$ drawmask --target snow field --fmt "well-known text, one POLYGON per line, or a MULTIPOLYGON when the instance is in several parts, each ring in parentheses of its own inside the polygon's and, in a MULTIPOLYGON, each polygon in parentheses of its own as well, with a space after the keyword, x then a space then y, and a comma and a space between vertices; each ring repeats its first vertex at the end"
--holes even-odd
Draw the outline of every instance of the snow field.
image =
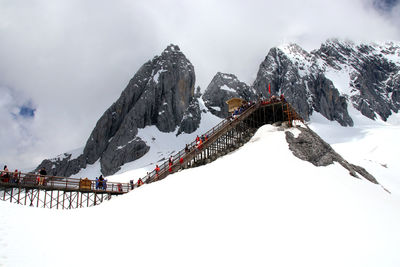
POLYGON ((2 219, 0 227, 8 230, 3 242, 7 246, 0 249, 0 258, 4 266, 121 266, 351 266, 400 266, 400 256, 398 250, 400 213, 398 207, 400 203, 397 192, 389 194, 380 187, 365 180, 354 178, 338 164, 318 168, 293 156, 285 140, 285 134, 267 124, 259 130, 249 143, 240 149, 204 166, 178 172, 161 181, 144 186, 126 195, 115 198, 96 207, 67 211, 37 209, 14 205, 0 201, 2 219))

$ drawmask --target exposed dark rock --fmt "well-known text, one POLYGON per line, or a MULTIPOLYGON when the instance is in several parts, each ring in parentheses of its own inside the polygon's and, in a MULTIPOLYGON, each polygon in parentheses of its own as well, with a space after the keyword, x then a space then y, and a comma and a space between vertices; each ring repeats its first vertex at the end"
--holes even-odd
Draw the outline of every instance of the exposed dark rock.
POLYGON ((316 63, 316 57, 300 48, 299 46, 293 44, 287 47, 288 51, 285 52, 278 48, 272 48, 265 59, 261 64, 255 82, 252 84, 258 95, 265 97, 269 97, 268 89, 270 83, 271 89, 271 94, 276 95, 284 94, 286 99, 305 120, 308 120, 314 109, 330 120, 335 120, 344 126, 352 126, 353 122, 347 111, 347 105, 346 98, 340 95, 338 90, 334 86, 332 82, 326 78, 322 71, 316 63), (294 59, 289 58, 286 53, 291 53, 299 56, 294 59))
MULTIPOLYGON (((63 163, 54 166, 51 171, 57 175, 69 176, 78 172, 88 164, 93 164, 100 158, 101 170, 104 175, 110 175, 119 170, 121 165, 142 157, 149 149, 145 142, 137 137, 138 129, 150 125, 156 125, 159 130, 165 132, 174 132, 179 125, 184 132, 194 131, 198 124, 195 118, 191 121, 184 118, 185 112, 188 118, 190 112, 195 115, 200 113, 198 105, 189 106, 194 98, 195 75, 193 66, 180 50, 178 46, 170 45, 165 49, 161 55, 146 63, 142 66, 130 81, 128 85, 119 98, 103 115, 98 121, 87 142, 82 155, 76 160, 71 161, 64 159, 63 163)), ((45 160, 38 168, 45 164, 50 167, 50 163, 45 160)))
POLYGON ((383 55, 396 57, 400 57, 400 46, 393 44, 378 45, 356 44, 349 42, 343 42, 336 40, 330 40, 323 44, 320 49, 312 52, 312 53, 326 62, 328 66, 332 67, 339 71, 345 68, 350 72, 351 80, 349 85, 352 89, 352 94, 350 98, 354 107, 360 111, 365 116, 371 119, 376 119, 378 114, 382 120, 386 121, 393 111, 398 112, 400 105, 398 97, 399 91, 399 79, 400 67, 383 55))
MULTIPOLYGON (((184 132, 189 134, 193 132, 198 129, 199 126, 201 121, 201 113, 199 103, 197 98, 194 98, 191 102, 189 106, 184 114, 178 130, 177 135, 178 135, 184 132)), ((199 94, 196 95, 200 96, 199 94)))
POLYGON ((309 162, 316 166, 327 166, 336 162, 337 162, 347 169, 352 176, 359 178, 358 174, 362 176, 366 179, 373 183, 378 184, 377 180, 363 168, 349 163, 344 158, 334 151, 332 147, 314 132, 310 128, 297 127, 301 132, 296 139, 292 133, 288 131, 284 133, 286 133, 286 139, 289 145, 289 149, 292 151, 295 156, 301 159, 309 162))
POLYGON ((247 85, 243 82, 239 81, 235 75, 231 74, 222 73, 218 72, 214 77, 211 82, 208 86, 203 96, 204 103, 211 113, 221 118, 225 118, 229 115, 228 110, 228 106, 225 102, 231 98, 238 97, 248 101, 256 99, 256 95, 254 91, 247 85))

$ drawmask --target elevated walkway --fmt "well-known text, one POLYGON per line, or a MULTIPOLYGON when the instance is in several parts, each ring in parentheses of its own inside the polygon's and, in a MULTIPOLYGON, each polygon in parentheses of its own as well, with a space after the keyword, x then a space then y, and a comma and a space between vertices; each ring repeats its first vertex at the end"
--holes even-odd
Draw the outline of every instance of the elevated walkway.
POLYGON ((103 181, 100 186, 93 180, 61 177, 45 175, 45 176, 28 173, 16 173, 8 172, 8 178, 1 177, 0 182, 0 198, 1 200, 22 205, 27 205, 37 207, 63 209, 69 209, 94 206, 100 204, 105 200, 109 200, 113 196, 121 195, 130 191, 130 185, 126 183, 119 183, 103 181))
POLYGON ((235 118, 229 117, 224 120, 216 126, 204 134, 207 138, 200 146, 194 141, 190 144, 188 144, 189 150, 187 151, 184 149, 172 156, 172 166, 170 166, 168 160, 158 167, 161 169, 157 172, 153 170, 148 176, 143 178, 144 183, 150 183, 158 180, 163 179, 172 173, 182 169, 199 166, 210 162, 238 148, 248 141, 259 127, 266 124, 272 124, 278 122, 286 123, 291 127, 294 120, 304 121, 286 101, 262 102, 261 101, 251 105, 235 118))
MULTIPOLYGON (((237 116, 227 118, 204 134, 206 138, 200 146, 194 141, 188 145, 188 150, 184 149, 172 156, 172 166, 168 160, 159 166, 159 171, 154 170, 142 179, 145 183, 151 183, 160 180, 177 171, 206 164, 238 148, 248 141, 260 126, 279 122, 286 123, 290 126, 295 119, 303 121, 287 101, 259 102, 248 106, 237 116)), ((0 199, 8 202, 37 207, 63 209, 69 209, 94 206, 108 200, 113 196, 124 194, 136 188, 138 184, 132 185, 125 183, 105 182, 101 187, 97 186, 96 181, 92 180, 51 176, 42 176, 29 173, 21 173, 15 174, 10 171, 8 179, 0 178, 0 199)))

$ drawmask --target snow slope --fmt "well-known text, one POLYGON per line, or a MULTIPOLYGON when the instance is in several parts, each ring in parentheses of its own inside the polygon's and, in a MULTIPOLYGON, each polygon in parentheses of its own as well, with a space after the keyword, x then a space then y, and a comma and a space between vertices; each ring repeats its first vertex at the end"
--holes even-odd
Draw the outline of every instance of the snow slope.
MULTIPOLYGON (((146 173, 154 170, 156 164, 162 163, 169 158, 171 154, 174 154, 183 149, 187 143, 190 143, 195 140, 196 136, 203 134, 215 126, 223 120, 209 112, 202 99, 200 97, 199 100, 200 110, 207 111, 201 113, 201 122, 199 128, 194 132, 190 134, 183 133, 177 136, 178 129, 170 133, 160 132, 156 126, 148 126, 142 129, 140 128, 137 136, 144 140, 150 148, 149 152, 139 159, 129 163, 124 164, 116 174, 107 178, 108 180, 113 181, 128 182, 132 179, 136 180, 140 177, 144 177, 146 173)), ((98 160, 95 164, 88 166, 71 177, 78 177, 79 178, 88 177, 92 179, 100 175, 100 164, 98 160)))
MULTIPOLYGON (((68 211, 40 209, 14 205, 0 201, 0 266, 308 266, 400 266, 400 255, 398 251, 400 239, 400 204, 399 177, 378 175, 393 170, 391 165, 397 153, 383 142, 377 142, 375 151, 381 151, 378 163, 387 162, 388 169, 374 162, 365 167, 375 175, 379 182, 383 182, 392 195, 383 190, 381 186, 350 176, 347 171, 337 164, 326 167, 316 167, 293 156, 285 140, 285 133, 267 124, 259 129, 251 141, 238 150, 204 166, 178 172, 161 181, 140 187, 132 192, 95 207, 68 211), (368 168, 375 164, 373 170, 368 168)), ((383 134, 388 138, 393 138, 392 129, 370 130, 347 144, 360 151, 366 143, 374 141, 383 134)), ((291 129, 295 133, 299 130, 291 129)))

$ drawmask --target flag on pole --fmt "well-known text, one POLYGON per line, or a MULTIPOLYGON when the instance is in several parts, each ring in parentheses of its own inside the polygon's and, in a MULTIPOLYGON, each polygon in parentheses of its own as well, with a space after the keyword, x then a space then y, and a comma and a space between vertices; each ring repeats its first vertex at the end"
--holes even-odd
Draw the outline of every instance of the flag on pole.
POLYGON ((272 85, 268 84, 268 91, 271 96, 271 86, 272 85))

